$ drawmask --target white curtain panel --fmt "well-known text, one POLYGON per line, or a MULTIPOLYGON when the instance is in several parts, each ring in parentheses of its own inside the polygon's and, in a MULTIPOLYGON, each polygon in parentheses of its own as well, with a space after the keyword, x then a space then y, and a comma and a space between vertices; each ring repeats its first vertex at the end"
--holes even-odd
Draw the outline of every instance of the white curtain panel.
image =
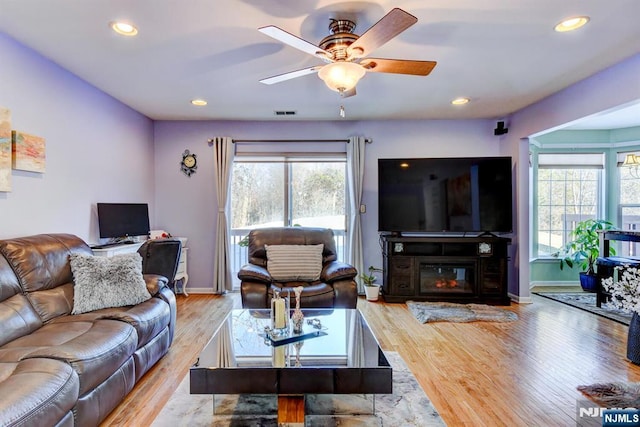
POLYGON ((229 240, 230 232, 227 219, 227 207, 229 198, 231 179, 231 174, 234 157, 234 146, 232 138, 228 137, 215 137, 213 140, 215 165, 214 184, 217 195, 218 215, 217 215, 214 262, 213 264, 214 270, 213 287, 214 293, 224 293, 232 288, 229 240))
POLYGON ((348 348, 347 355, 348 359, 347 362, 349 367, 365 367, 364 334, 361 318, 360 320, 361 313, 359 311, 349 310, 347 314, 348 348))
MULTIPOLYGON (((363 257, 362 236, 360 210, 364 172, 365 151, 366 139, 363 137, 350 137, 347 147, 347 176, 349 207, 349 221, 347 245, 347 262, 356 268, 359 274, 365 273, 363 257)), ((362 282, 357 278, 358 286, 358 292, 363 294, 364 290, 362 282)))
POLYGON ((232 319, 227 319, 229 320, 222 325, 219 333, 215 357, 216 357, 216 362, 215 366, 220 368, 227 367, 236 367, 237 365, 233 344, 233 336, 232 319))

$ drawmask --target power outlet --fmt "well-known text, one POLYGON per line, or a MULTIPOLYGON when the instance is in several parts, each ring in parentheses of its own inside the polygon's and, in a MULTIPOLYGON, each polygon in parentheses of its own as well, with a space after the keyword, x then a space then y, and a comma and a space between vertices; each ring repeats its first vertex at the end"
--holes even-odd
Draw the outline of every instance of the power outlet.
POLYGON ((362 214, 366 213, 366 206, 365 204, 361 204, 360 207, 360 213, 364 213, 362 214))

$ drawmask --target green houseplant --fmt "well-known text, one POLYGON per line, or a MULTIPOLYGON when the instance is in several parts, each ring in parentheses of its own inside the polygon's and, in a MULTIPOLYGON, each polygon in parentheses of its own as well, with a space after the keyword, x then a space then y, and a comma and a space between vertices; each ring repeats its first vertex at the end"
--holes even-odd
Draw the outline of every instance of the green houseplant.
POLYGON ((364 273, 360 275, 363 284, 365 289, 365 293, 367 300, 371 301, 375 301, 378 299, 379 295, 380 286, 374 282, 378 279, 374 273, 384 271, 381 269, 373 266, 369 266, 368 271, 370 273, 364 273))
MULTIPOLYGON (((564 247, 559 252, 553 255, 560 258, 560 269, 562 270, 566 264, 571 269, 575 265, 579 265, 582 270, 580 274, 580 280, 583 290, 588 291, 595 291, 597 279, 595 273, 594 267, 599 254, 599 231, 611 230, 615 228, 611 222, 600 219, 589 219, 577 223, 575 228, 571 233, 572 240, 566 243, 564 247)), ((611 247, 610 254, 615 256, 615 250, 611 247)))

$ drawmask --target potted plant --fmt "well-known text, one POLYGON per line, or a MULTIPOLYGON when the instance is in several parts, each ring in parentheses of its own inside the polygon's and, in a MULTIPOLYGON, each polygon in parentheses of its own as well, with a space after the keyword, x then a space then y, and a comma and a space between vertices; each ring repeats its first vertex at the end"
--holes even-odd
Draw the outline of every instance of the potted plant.
MULTIPOLYGON (((565 264, 572 269, 574 265, 579 265, 583 271, 580 274, 580 282, 583 290, 591 292, 595 292, 597 287, 597 276, 595 275, 594 266, 599 254, 599 237, 598 232, 613 229, 614 227, 612 223, 608 221, 600 219, 589 219, 577 223, 575 228, 571 233, 573 240, 565 244, 561 251, 553 255, 560 258, 560 269, 562 270, 565 264)), ((615 251, 611 247, 610 254, 615 256, 615 251)))
POLYGON ((380 287, 381 286, 375 283, 377 279, 374 273, 383 271, 382 269, 372 266, 368 268, 369 273, 360 275, 363 284, 364 284, 365 293, 367 301, 377 301, 379 296, 380 287))

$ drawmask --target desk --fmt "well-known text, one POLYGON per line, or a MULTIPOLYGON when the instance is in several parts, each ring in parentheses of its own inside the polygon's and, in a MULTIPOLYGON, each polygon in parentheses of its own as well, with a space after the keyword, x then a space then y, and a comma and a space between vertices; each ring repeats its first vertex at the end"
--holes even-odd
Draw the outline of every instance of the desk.
POLYGON ((113 246, 106 248, 91 248, 94 256, 108 257, 112 257, 118 255, 129 253, 137 252, 140 247, 142 246, 143 242, 137 242, 139 243, 128 244, 124 244, 113 246))
POLYGON ((612 276, 615 266, 619 266, 627 264, 639 264, 640 260, 631 258, 619 257, 610 257, 610 241, 623 241, 640 242, 640 231, 634 231, 608 230, 606 231, 599 231, 599 246, 600 256, 596 262, 598 278, 596 288, 596 306, 600 307, 602 303, 606 301, 609 294, 602 288, 602 279, 612 276))
POLYGON ((187 254, 188 248, 185 246, 187 242, 188 238, 177 237, 181 242, 182 246, 180 255, 178 268, 174 279, 175 293, 181 293, 188 298, 188 294, 186 290, 186 286, 189 279, 187 271, 187 254), (178 288, 178 283, 181 279, 179 290, 178 288))
POLYGON ((606 257, 610 256, 610 240, 621 241, 625 241, 640 242, 640 231, 629 231, 611 230, 599 232, 600 252, 600 257, 606 257))
MULTIPOLYGON (((187 254, 188 248, 185 246, 188 239, 186 238, 178 237, 177 239, 181 241, 182 246, 177 271, 173 281, 175 285, 174 291, 177 293, 181 293, 186 296, 188 296, 186 289, 186 287, 189 277, 187 270, 187 254), (179 279, 181 283, 180 289, 177 288, 179 279)), ((144 242, 137 242, 139 243, 117 245, 106 248, 92 248, 93 256, 109 257, 129 253, 137 252, 144 242)))

